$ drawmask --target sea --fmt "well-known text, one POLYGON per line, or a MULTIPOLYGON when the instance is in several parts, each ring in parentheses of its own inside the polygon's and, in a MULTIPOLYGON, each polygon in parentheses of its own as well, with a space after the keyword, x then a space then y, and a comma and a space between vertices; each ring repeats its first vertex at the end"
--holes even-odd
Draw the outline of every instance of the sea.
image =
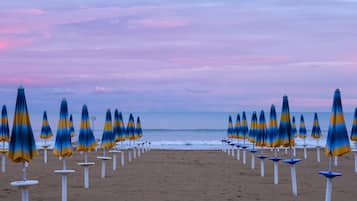
MULTIPOLYGON (((238 113, 220 112, 136 112, 132 114, 136 117, 140 116, 144 136, 138 141, 147 141, 151 142, 151 147, 155 149, 184 150, 216 150, 222 148, 221 140, 225 138, 227 134, 228 118, 230 114, 234 122, 238 113)), ((305 142, 308 147, 313 147, 317 145, 323 146, 325 145, 327 133, 329 125, 330 112, 319 112, 318 115, 323 137, 319 140, 310 138, 313 121, 314 113, 310 112, 298 112, 290 114, 296 118, 297 130, 299 127, 300 119, 300 115, 303 115, 305 119, 305 124, 308 132, 308 136, 306 140, 298 139, 295 140, 297 147, 303 146, 305 142)), ((102 113, 98 112, 94 113, 90 113, 90 117, 95 117, 96 120, 92 121, 92 126, 96 138, 100 139, 103 132, 105 117, 105 111, 102 113)), ((39 146, 44 143, 39 137, 41 128, 42 118, 42 114, 31 113, 30 118, 33 131, 37 145, 39 146)), ((48 113, 48 120, 55 136, 56 133, 59 114, 48 113)), ((78 138, 81 115, 80 113, 73 113, 74 125, 77 136, 73 138, 78 138)), ((345 119, 349 135, 351 130, 353 118, 353 112, 345 112, 345 119)), ((124 121, 126 124, 130 113, 123 112, 124 121)), ((9 110, 9 117, 10 129, 12 126, 12 115, 9 110)), ((248 125, 250 125, 251 112, 247 112, 248 125)), ((54 143, 55 137, 46 142, 50 145, 54 143)), ((268 112, 265 117, 269 117, 268 112)), ((278 112, 278 120, 280 115, 278 112)), ((355 143, 353 147, 357 147, 355 143)), ((72 140, 77 142, 77 139, 72 140)))

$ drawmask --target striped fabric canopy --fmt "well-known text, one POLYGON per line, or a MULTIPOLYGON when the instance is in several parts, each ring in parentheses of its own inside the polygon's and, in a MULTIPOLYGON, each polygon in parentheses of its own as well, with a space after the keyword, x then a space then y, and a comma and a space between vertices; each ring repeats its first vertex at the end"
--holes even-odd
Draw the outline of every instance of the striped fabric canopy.
POLYGON ((353 141, 357 141, 357 108, 355 108, 353 123, 353 126, 352 127, 350 139, 353 141))
POLYGON ((270 115, 269 127, 268 134, 268 138, 267 145, 270 147, 278 147, 280 146, 279 141, 279 133, 277 119, 276 110, 274 105, 271 106, 270 115))
POLYGON ((241 127, 240 134, 243 139, 246 139, 248 136, 248 132, 249 128, 248 127, 248 123, 246 118, 246 114, 243 110, 242 117, 241 127))
POLYGON ((94 151, 97 145, 93 132, 90 126, 90 122, 89 118, 88 109, 86 105, 83 105, 82 110, 82 117, 80 127, 80 131, 78 141, 77 151, 86 151, 84 152, 94 151))
POLYGON ((134 118, 132 114, 131 115, 130 113, 128 122, 127 126, 126 139, 135 140, 135 122, 134 118))
POLYGON ((115 145, 115 141, 114 137, 115 137, 113 132, 112 117, 110 109, 108 109, 106 113, 106 119, 105 121, 103 133, 101 143, 101 148, 106 149, 110 149, 114 147, 115 145))
POLYGON ((3 105, 1 115, 0 133, 0 141, 4 141, 6 142, 10 140, 9 132, 9 128, 8 119, 7 110, 5 105, 3 105))
POLYGON ((241 122, 240 118, 240 114, 237 114, 235 126, 234 131, 234 137, 238 139, 241 138, 240 134, 241 122))
POLYGON ((47 116, 47 112, 45 111, 44 110, 43 117, 41 132, 40 137, 42 139, 48 139, 52 137, 53 135, 52 131, 49 124, 47 116))
POLYGON ((232 118, 233 117, 229 116, 228 124, 227 135, 228 138, 233 138, 233 125, 232 118))
POLYGON ((261 111, 259 118, 259 120, 257 132, 256 141, 256 145, 259 146, 264 147, 262 146, 267 146, 267 129, 265 117, 264 111, 261 111))
POLYGON ((317 139, 321 138, 322 134, 321 129, 319 124, 318 115, 316 112, 314 115, 314 121, 312 130, 311 137, 315 138, 316 139, 317 139))
POLYGON ((117 109, 116 109, 114 113, 114 124, 113 131, 114 129, 115 142, 124 141, 125 141, 126 130, 124 124, 122 115, 121 111, 120 114, 117 109))
POLYGON ((253 112, 251 121, 251 125, 250 126, 248 140, 252 143, 256 143, 256 138, 258 126, 257 116, 256 112, 253 112))
POLYGON ((31 125, 27 106, 24 88, 20 87, 18 90, 15 109, 14 119, 13 124, 9 146, 8 156, 12 161, 17 163, 24 162, 30 162, 34 156, 38 155, 31 125))
POLYGON ((351 149, 348 137, 347 129, 345 123, 345 122, 342 105, 341 98, 340 90, 338 88, 335 92, 334 97, 332 109, 330 117, 330 123, 328 131, 327 140, 325 149, 325 153, 329 156, 341 156, 345 154, 346 153, 351 152, 351 149))
POLYGON ((300 120, 300 124, 298 137, 303 139, 307 137, 307 132, 305 124, 303 115, 301 115, 300 120))
POLYGON ((136 125, 135 134, 136 132, 135 136, 136 134, 136 139, 138 139, 142 137, 143 137, 143 132, 141 124, 140 117, 137 117, 136 125))
POLYGON ((292 118, 292 132, 291 130, 292 134, 292 137, 295 138, 297 137, 297 129, 295 117, 294 115, 292 118))
POLYGON ((290 113, 289 108, 288 97, 284 95, 283 100, 282 110, 281 117, 279 127, 279 143, 280 145, 285 147, 294 146, 294 138, 291 131, 292 129, 290 119, 290 113))
POLYGON ((58 127, 56 137, 55 145, 53 151, 56 157, 68 157, 72 155, 72 148, 70 132, 70 124, 68 118, 68 107, 67 102, 64 98, 61 103, 60 114, 60 118, 58 123, 58 127))

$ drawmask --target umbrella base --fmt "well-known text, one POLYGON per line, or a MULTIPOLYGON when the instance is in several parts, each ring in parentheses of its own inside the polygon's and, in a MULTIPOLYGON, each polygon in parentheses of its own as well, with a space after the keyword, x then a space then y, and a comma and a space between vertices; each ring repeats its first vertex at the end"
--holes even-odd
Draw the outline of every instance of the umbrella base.
POLYGON ((277 157, 272 157, 268 159, 274 162, 278 162, 284 159, 277 157))
POLYGON ((283 162, 288 164, 293 165, 303 160, 299 159, 291 158, 293 159, 289 159, 283 160, 283 162))
POLYGON ((260 155, 258 156, 256 157, 263 160, 267 158, 268 157, 264 155, 260 155))
POLYGON ((15 181, 10 183, 10 185, 14 187, 18 187, 21 191, 22 195, 22 201, 28 201, 29 199, 29 192, 28 188, 31 186, 39 184, 39 181, 37 180, 24 180, 22 181, 15 181))
POLYGON ((326 178, 330 178, 330 179, 340 176, 342 176, 342 173, 335 172, 329 171, 320 171, 319 174, 325 176, 326 178))

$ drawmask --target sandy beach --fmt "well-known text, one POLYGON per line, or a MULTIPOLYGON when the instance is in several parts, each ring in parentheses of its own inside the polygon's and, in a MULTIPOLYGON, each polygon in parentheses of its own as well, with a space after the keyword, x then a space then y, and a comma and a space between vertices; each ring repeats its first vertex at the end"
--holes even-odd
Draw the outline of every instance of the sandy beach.
MULTIPOLYGON (((68 179, 68 200, 75 201, 85 200, 90 201, 104 200, 109 201, 119 200, 126 201, 190 201, 245 200, 249 201, 266 200, 283 201, 296 200, 303 201, 324 199, 325 178, 318 175, 318 171, 327 169, 327 158, 322 155, 320 164, 315 161, 315 150, 309 150, 308 161, 302 161, 297 167, 299 197, 295 197, 291 195, 289 166, 280 162, 279 170, 280 176, 279 185, 273 185, 273 165, 271 161, 266 161, 266 174, 264 178, 260 177, 259 160, 256 161, 256 168, 253 172, 250 168, 250 154, 247 155, 247 165, 245 166, 239 161, 220 151, 173 151, 153 150, 123 167, 118 167, 117 172, 112 171, 110 161, 107 167, 107 179, 100 179, 100 162, 94 158, 98 153, 91 153, 89 159, 98 163, 90 169, 90 190, 83 189, 83 169, 75 164, 84 158, 77 152, 68 160, 68 167, 77 171, 68 179)), ((60 200, 60 177, 52 173, 56 169, 62 167, 62 163, 50 153, 49 164, 43 164, 42 155, 34 159, 29 168, 28 179, 39 179, 40 184, 30 189, 30 201, 60 200)), ((353 154, 348 154, 339 159, 339 166, 334 168, 345 175, 334 180, 333 200, 344 201, 354 200, 357 196, 355 189, 357 185, 357 174, 353 173, 353 154)), ((0 201, 7 201, 20 200, 20 192, 15 188, 11 187, 9 183, 20 178, 20 171, 21 165, 8 162, 6 175, 0 174, 0 201)), ((303 158, 302 150, 298 150, 298 157, 303 158)))

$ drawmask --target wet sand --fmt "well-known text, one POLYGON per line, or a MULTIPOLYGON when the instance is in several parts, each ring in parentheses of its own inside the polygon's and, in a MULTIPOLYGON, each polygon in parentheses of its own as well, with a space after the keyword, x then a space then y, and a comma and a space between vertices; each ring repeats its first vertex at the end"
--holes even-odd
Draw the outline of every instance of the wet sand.
MULTIPOLYGON (((76 152, 68 161, 68 168, 76 170, 75 174, 71 175, 68 180, 68 201, 97 201, 101 200, 110 201, 118 200, 125 201, 224 201, 238 200, 255 201, 261 200, 282 201, 299 200, 297 201, 324 200, 325 180, 323 176, 318 175, 319 170, 327 170, 327 159, 321 149, 321 163, 316 163, 316 150, 308 150, 308 160, 304 160, 297 165, 298 197, 292 196, 291 191, 289 165, 279 163, 279 185, 273 185, 273 162, 266 160, 265 178, 260 177, 260 164, 257 159, 255 171, 250 169, 250 152, 247 156, 247 164, 243 165, 241 161, 220 151, 170 151, 152 150, 130 163, 126 162, 125 167, 120 167, 119 157, 117 171, 113 172, 109 161, 107 167, 107 178, 100 179, 100 162, 94 157, 100 153, 93 153, 89 154, 89 160, 98 163, 90 169, 90 189, 83 189, 83 169, 75 163, 83 161, 83 156, 76 152)), ((50 153, 48 164, 43 164, 42 155, 35 158, 28 169, 28 179, 38 179, 40 184, 30 189, 30 201, 38 201, 61 200, 61 183, 60 176, 53 174, 54 170, 62 167, 62 163, 50 153)), ((340 158, 338 167, 334 167, 335 171, 343 172, 344 176, 334 179, 333 201, 349 201, 357 199, 357 176, 354 172, 354 155, 350 153, 340 158)), ((21 178, 21 165, 12 163, 8 161, 6 174, 0 174, 0 201, 7 201, 21 200, 20 191, 10 186, 10 182, 21 178)), ((298 149, 297 156, 303 158, 303 151, 298 149)), ((280 156, 287 157, 281 151, 280 156)), ((268 150, 266 154, 273 155, 268 150)))

